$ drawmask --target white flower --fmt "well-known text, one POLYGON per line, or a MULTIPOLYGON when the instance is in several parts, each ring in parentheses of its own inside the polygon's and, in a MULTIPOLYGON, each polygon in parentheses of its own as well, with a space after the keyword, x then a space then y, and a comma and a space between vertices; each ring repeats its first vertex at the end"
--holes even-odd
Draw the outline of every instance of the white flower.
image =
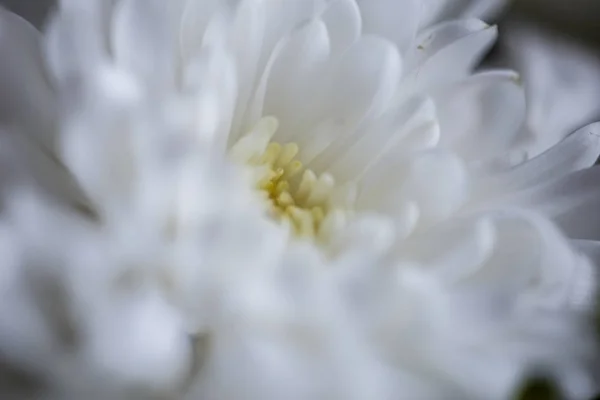
MULTIPOLYGON (((41 43, 32 29, 11 14, 1 13, 0 44, 8 58, 0 85, 16 97, 0 109, 6 131, 1 137, 6 175, 1 245, 5 261, 2 284, 11 307, 0 308, 0 347, 11 363, 44 381, 47 398, 83 398, 93 392, 98 399, 164 396, 187 399, 388 399, 507 398, 529 373, 548 372, 559 378, 570 396, 581 399, 595 389, 587 367, 596 354, 587 335, 597 277, 584 251, 597 258, 597 242, 568 241, 598 238, 591 211, 598 203, 596 169, 589 169, 600 153, 597 126, 585 127, 539 157, 523 163, 515 159, 526 102, 516 73, 505 71, 471 72, 495 38, 497 30, 474 18, 427 25, 444 15, 458 15, 459 2, 371 0, 246 0, 226 3, 216 0, 63 0, 41 43)), ((491 10, 499 2, 469 2, 468 14, 491 10)))

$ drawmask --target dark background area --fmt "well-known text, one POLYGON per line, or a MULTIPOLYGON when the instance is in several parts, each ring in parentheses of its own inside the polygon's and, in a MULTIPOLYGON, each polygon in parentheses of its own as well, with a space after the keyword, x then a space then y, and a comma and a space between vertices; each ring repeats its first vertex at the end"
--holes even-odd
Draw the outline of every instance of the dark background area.
POLYGON ((50 8, 54 5, 56 0, 0 0, 0 5, 1 5, 22 16, 38 27, 40 27, 43 22, 45 16, 50 8))

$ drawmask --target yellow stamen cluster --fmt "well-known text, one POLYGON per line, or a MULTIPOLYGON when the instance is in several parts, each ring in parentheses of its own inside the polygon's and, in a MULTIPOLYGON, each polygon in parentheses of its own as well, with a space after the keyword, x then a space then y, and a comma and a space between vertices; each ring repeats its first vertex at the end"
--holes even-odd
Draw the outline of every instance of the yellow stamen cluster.
POLYGON ((331 196, 335 186, 335 182, 332 176, 328 174, 317 175, 311 170, 305 168, 297 158, 300 149, 296 143, 288 143, 283 145, 270 141, 277 128, 277 121, 271 118, 263 118, 254 130, 240 139, 231 149, 231 154, 233 158, 253 168, 255 185, 261 195, 267 202, 270 215, 279 220, 290 225, 294 232, 301 237, 308 237, 324 240, 344 222, 345 213, 334 207, 331 203, 331 196))

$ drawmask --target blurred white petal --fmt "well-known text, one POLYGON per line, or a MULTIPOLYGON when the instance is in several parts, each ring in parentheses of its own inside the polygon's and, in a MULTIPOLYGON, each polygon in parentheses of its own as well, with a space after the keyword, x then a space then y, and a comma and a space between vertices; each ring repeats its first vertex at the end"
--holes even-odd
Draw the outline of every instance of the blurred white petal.
POLYGON ((509 399, 522 380, 541 368, 555 376, 575 399, 594 390, 588 364, 596 355, 588 327, 598 283, 595 244, 571 239, 598 239, 594 212, 600 204, 599 175, 592 165, 600 150, 596 124, 578 131, 537 158, 514 158, 526 113, 526 95, 515 71, 472 72, 497 37, 497 30, 476 18, 496 12, 502 1, 245 0, 221 2, 209 0, 62 0, 42 41, 45 57, 31 62, 30 46, 38 46, 35 32, 13 16, 2 14, 11 33, 0 37, 0 47, 17 55, 0 81, 8 96, 17 95, 14 105, 3 98, 0 116, 12 117, 0 141, 0 211, 0 344, 1 362, 28 371, 44 384, 43 399, 139 399, 357 399, 509 399), (40 107, 55 122, 52 152, 35 140, 45 127, 27 113, 40 107), (25 81, 23 91, 12 84, 25 81))
POLYGON ((526 125, 524 129, 525 148, 531 157, 541 153, 555 144, 575 129, 597 119, 600 115, 600 58, 596 57, 592 51, 575 42, 559 35, 518 21, 506 25, 503 49, 506 53, 506 61, 519 72, 527 93, 528 112, 526 125))

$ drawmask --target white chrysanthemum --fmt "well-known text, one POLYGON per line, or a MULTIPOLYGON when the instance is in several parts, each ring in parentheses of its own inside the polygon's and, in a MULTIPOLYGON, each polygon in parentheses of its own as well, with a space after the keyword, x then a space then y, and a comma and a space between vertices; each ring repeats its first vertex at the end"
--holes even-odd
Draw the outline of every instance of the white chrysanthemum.
POLYGON ((270 399, 505 399, 529 373, 553 373, 573 398, 582 398, 595 388, 586 368, 596 355, 586 334, 597 279, 584 251, 597 258, 597 242, 566 239, 596 239, 596 224, 584 222, 598 201, 594 163, 600 151, 597 127, 583 128, 546 153, 525 163, 515 157, 524 114, 524 96, 515 72, 489 71, 472 75, 472 69, 495 38, 495 29, 475 19, 431 23, 468 5, 467 14, 493 10, 498 1, 334 0, 241 1, 175 0, 64 0, 41 42, 31 28, 13 16, 2 12, 0 46, 14 56, 2 61, 6 71, 0 83, 15 99, 1 104, 4 212, 0 243, 5 260, 2 285, 7 299, 0 310, 0 349, 10 367, 34 375, 47 398, 95 398, 270 399))

